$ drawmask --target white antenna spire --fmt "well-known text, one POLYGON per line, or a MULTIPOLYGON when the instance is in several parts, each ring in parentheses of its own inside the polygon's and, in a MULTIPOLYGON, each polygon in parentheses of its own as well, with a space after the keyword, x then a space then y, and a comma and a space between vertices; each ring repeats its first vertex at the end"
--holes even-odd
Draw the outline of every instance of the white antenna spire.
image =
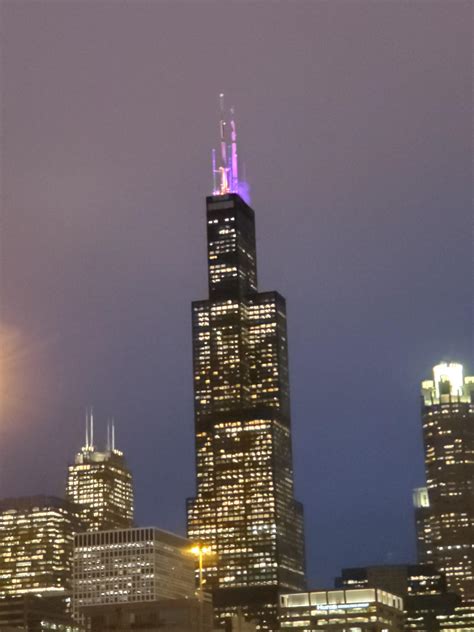
POLYGON ((238 191, 239 182, 238 171, 238 160, 237 143, 237 139, 236 126, 234 118, 235 114, 233 106, 230 110, 231 120, 230 119, 231 135, 231 187, 233 191, 238 191))
POLYGON ((89 412, 87 408, 86 407, 85 424, 85 448, 88 449, 89 447, 89 412))
POLYGON ((94 447, 94 424, 93 411, 93 407, 91 407, 90 410, 90 446, 92 450, 94 447))
POLYGON ((111 445, 112 451, 115 451, 115 422, 114 418, 112 418, 111 433, 111 445))
POLYGON ((110 451, 111 450, 110 433, 110 420, 107 420, 107 434, 106 447, 106 451, 110 451))

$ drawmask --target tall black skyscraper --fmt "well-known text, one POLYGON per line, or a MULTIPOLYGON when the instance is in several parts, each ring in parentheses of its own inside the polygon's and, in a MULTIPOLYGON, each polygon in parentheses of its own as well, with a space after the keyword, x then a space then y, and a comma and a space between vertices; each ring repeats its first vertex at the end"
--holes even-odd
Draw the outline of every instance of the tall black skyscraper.
POLYGON ((285 299, 276 292, 258 293, 257 286, 255 228, 254 212, 239 194, 243 185, 238 183, 235 125, 222 117, 220 165, 216 171, 221 184, 207 200, 207 228, 209 299, 195 302, 192 307, 197 485, 196 497, 188 501, 188 538, 209 545, 213 553, 204 558, 204 578, 213 591, 214 604, 218 618, 223 620, 239 609, 258 620, 262 629, 277 630, 278 591, 302 590, 305 586, 303 517, 302 507, 294 498, 285 299))

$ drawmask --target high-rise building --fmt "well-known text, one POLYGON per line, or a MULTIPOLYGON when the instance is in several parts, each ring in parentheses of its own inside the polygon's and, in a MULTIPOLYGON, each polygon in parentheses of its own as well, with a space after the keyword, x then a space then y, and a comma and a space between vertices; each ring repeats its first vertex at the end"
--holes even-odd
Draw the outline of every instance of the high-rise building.
POLYGON ((426 477, 428 497, 424 503, 423 514, 417 513, 419 548, 425 561, 432 563, 445 574, 449 589, 460 594, 463 600, 474 600, 474 377, 464 377, 462 365, 441 363, 433 368, 433 380, 422 381, 422 414, 426 477))
POLYGON ((216 170, 221 182, 206 201, 207 225, 209 299, 192 303, 192 319, 197 487, 196 496, 187 502, 188 539, 206 544, 212 552, 203 559, 203 575, 207 588, 212 589, 215 612, 219 623, 241 609, 245 614, 258 621, 261 629, 277 629, 278 592, 305 589, 303 516, 302 507, 294 498, 285 299, 276 292, 258 292, 254 212, 240 194, 242 187, 237 178, 237 153, 234 122, 227 123, 223 114, 221 122, 221 149, 220 166, 216 170))
POLYGON ((75 536, 74 559, 73 612, 78 620, 84 607, 133 602, 152 602, 162 599, 192 598, 195 592, 194 559, 189 551, 189 543, 186 539, 174 534, 154 528, 134 528, 130 529, 82 533, 75 536))
POLYGON ((404 626, 403 601, 401 597, 379 589, 366 588, 362 589, 318 591, 280 595, 281 618, 281 630, 299 630, 303 632, 317 631, 324 632, 403 632, 404 626))
POLYGON ((80 529, 77 507, 64 499, 46 496, 35 496, 0 500, 0 598, 30 594, 46 596, 51 595, 65 596, 70 593, 72 582, 72 561, 74 533, 80 529))
POLYGON ((133 494, 132 475, 127 466, 123 453, 115 448, 115 429, 113 424, 108 426, 106 450, 102 451, 97 450, 94 444, 93 427, 93 415, 91 410, 86 417, 86 440, 85 445, 75 457, 75 463, 68 468, 68 476, 66 488, 66 497, 81 507, 81 517, 86 530, 93 531, 126 528, 133 526, 133 494))

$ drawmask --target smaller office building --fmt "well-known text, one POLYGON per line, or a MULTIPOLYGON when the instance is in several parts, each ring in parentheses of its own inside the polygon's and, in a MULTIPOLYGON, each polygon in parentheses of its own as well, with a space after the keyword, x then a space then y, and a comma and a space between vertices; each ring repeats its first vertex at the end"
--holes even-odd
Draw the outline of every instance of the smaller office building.
POLYGON ((320 632, 403 632, 403 600, 397 596, 382 590, 369 588, 365 589, 317 591, 286 594, 280 596, 280 622, 282 630, 298 630, 304 632, 316 630, 320 632))
POLYGON ((177 535, 155 528, 133 528, 128 529, 82 533, 75 535, 73 594, 73 611, 77 619, 84 607, 112 604, 121 604, 131 602, 148 602, 166 599, 176 599, 194 597, 195 591, 195 558, 189 553, 190 544, 188 540, 177 535))

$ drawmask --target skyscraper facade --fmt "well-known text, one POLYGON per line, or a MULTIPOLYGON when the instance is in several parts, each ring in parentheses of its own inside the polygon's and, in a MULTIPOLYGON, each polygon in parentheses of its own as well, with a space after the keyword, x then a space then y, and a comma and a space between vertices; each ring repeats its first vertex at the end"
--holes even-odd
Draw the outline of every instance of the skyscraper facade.
POLYGON ((77 507, 62 498, 46 496, 33 496, 0 500, 0 598, 25 595, 56 596, 67 596, 72 588, 72 564, 74 533, 81 529, 77 507))
POLYGON ((208 283, 210 298, 193 303, 192 309, 197 495, 188 501, 188 538, 209 545, 212 553, 203 559, 203 575, 207 588, 212 588, 215 611, 220 621, 241 610, 258 621, 261 629, 277 629, 278 592, 305 589, 303 517, 302 507, 294 498, 285 299, 276 292, 258 292, 254 211, 238 193, 234 123, 221 120, 222 154, 219 170, 221 184, 207 200, 208 283), (226 125, 233 132, 228 145, 225 141, 226 125))
POLYGON ((69 466, 66 490, 66 497, 80 507, 81 517, 85 530, 92 531, 126 528, 133 526, 133 494, 132 475, 126 464, 123 453, 115 448, 115 434, 113 426, 109 426, 106 449, 102 451, 97 450, 94 444, 93 433, 93 420, 91 411, 86 420, 86 441, 84 446, 76 456, 74 464, 69 466))
POLYGON ((474 599, 474 377, 464 377, 462 364, 444 363, 434 367, 432 380, 422 381, 422 414, 428 501, 424 503, 423 515, 418 514, 420 527, 418 531, 422 540, 419 547, 428 562, 432 563, 445 573, 449 589, 459 594, 465 601, 474 599))

